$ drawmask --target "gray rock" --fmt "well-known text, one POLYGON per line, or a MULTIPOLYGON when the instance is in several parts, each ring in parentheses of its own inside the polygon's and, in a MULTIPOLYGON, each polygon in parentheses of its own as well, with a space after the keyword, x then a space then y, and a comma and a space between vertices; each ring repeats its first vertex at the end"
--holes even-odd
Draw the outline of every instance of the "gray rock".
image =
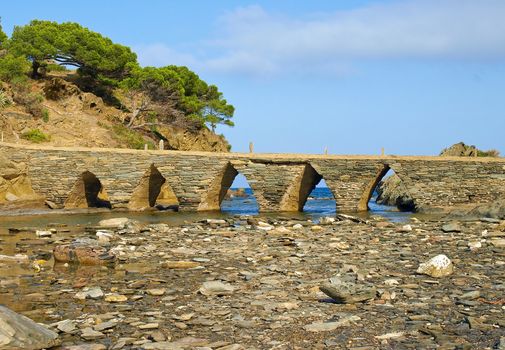
POLYGON ((333 277, 329 283, 324 283, 319 287, 321 291, 339 303, 346 303, 350 304, 354 303, 363 302, 372 299, 376 296, 376 287, 363 284, 356 284, 349 279, 338 277, 333 277))
POLYGON ((219 296, 231 294, 235 289, 234 287, 228 284, 218 281, 206 281, 208 282, 204 282, 202 286, 199 290, 200 293, 204 295, 209 296, 214 295, 219 296))
POLYGON ((348 326, 351 322, 358 321, 362 318, 356 316, 352 315, 354 316, 349 316, 345 317, 338 321, 330 322, 316 322, 305 326, 304 329, 307 331, 311 332, 315 332, 332 331, 336 329, 341 327, 348 326))
POLYGON ((460 224, 457 222, 451 222, 443 225, 441 229, 442 229, 442 231, 446 233, 455 232, 461 232, 462 229, 461 228, 460 224))
POLYGON ((77 329, 76 326, 75 322, 72 320, 64 320, 57 323, 56 326, 59 331, 66 333, 72 333, 77 329))
POLYGON ((47 348, 59 345, 58 335, 54 332, 50 330, 22 315, 18 314, 7 308, 0 305, 0 348, 3 349, 27 349, 26 350, 47 348))

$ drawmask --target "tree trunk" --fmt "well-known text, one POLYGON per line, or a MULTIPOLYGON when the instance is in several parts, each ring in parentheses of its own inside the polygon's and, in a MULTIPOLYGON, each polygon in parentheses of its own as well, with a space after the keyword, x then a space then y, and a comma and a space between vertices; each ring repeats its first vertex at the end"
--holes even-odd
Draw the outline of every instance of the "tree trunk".
POLYGON ((34 79, 36 79, 40 77, 38 70, 40 66, 40 63, 38 61, 34 60, 32 63, 32 72, 31 77, 34 79))

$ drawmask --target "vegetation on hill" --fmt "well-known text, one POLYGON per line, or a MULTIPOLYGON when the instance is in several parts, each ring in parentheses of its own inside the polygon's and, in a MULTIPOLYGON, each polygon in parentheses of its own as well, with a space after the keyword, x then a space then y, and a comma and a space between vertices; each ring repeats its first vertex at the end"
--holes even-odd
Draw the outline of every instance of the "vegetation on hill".
MULTIPOLYGON (((36 117, 48 119, 49 114, 42 104, 54 91, 44 88, 42 92, 36 86, 56 84, 53 82, 49 83, 55 76, 77 86, 80 91, 92 93, 102 98, 107 105, 121 111, 121 116, 118 121, 121 125, 110 129, 121 130, 125 134, 124 128, 131 130, 128 135, 142 138, 142 134, 156 135, 163 140, 157 129, 163 126, 172 126, 195 131, 208 128, 214 132, 217 125, 233 126, 234 107, 228 103, 216 86, 208 84, 195 73, 186 67, 170 65, 163 67, 141 67, 137 61, 137 56, 129 47, 115 43, 108 38, 76 23, 60 23, 33 19, 28 25, 15 27, 10 38, 3 31, 0 22, 0 96, 4 107, 10 103, 25 106, 25 110, 36 117)), ((142 141, 134 142, 135 147, 141 147, 142 141)))

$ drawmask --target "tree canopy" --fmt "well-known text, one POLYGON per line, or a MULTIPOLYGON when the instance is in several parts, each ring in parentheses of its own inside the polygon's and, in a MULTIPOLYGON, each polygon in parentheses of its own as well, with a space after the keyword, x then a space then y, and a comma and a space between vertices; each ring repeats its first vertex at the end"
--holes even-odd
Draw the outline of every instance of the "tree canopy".
POLYGON ((1 23, 1 17, 0 19, 0 49, 1 49, 5 46, 6 40, 7 42, 8 37, 3 30, 1 23))
POLYGON ((109 39, 78 24, 69 22, 59 24, 55 22, 48 21, 32 20, 28 25, 15 27, 9 43, 9 51, 15 55, 27 57, 32 63, 32 77, 39 77, 39 67, 47 60, 52 60, 66 66, 73 66, 79 69, 81 73, 96 76, 100 74, 109 77, 119 78, 125 74, 125 68, 128 63, 136 62, 136 55, 128 47, 114 43, 109 39))

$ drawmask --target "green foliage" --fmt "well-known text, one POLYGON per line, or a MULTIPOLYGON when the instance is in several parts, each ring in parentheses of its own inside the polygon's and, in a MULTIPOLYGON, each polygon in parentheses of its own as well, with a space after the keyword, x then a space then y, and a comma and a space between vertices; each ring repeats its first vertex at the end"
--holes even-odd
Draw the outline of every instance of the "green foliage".
POLYGON ((42 111, 42 120, 47 123, 48 121, 49 123, 49 112, 48 110, 44 108, 42 111))
POLYGON ((9 45, 9 50, 15 54, 24 56, 32 62, 32 77, 39 77, 38 70, 45 61, 52 60, 62 65, 78 67, 80 73, 98 78, 100 75, 110 78, 119 78, 124 75, 126 64, 136 61, 136 55, 128 47, 113 43, 111 40, 76 23, 67 22, 61 24, 49 21, 33 20, 27 26, 15 26, 9 45))
POLYGON ((31 129, 21 135, 22 138, 30 141, 36 143, 46 142, 50 141, 50 136, 42 132, 41 130, 37 129, 31 129))
MULTIPOLYGON (((152 111, 153 107, 143 109, 139 106, 146 107, 146 97, 150 105, 158 103, 162 103, 165 109, 157 114, 180 112, 184 117, 201 125, 209 124, 213 130, 219 124, 233 126, 231 119, 234 113, 234 107, 225 100, 215 85, 209 85, 199 78, 200 77, 186 67, 168 66, 159 68, 151 67, 142 68, 137 65, 129 65, 130 74, 120 84, 121 88, 131 95, 130 105, 139 109, 131 115, 137 115, 142 112, 152 111), (167 110, 168 105, 173 109, 167 110)), ((129 126, 133 125, 131 118, 129 126)))
POLYGON ((0 20, 0 49, 4 48, 6 43, 8 39, 8 37, 3 30, 1 23, 1 17, 0 20))
POLYGON ((117 124, 112 127, 112 131, 114 132, 116 138, 119 142, 124 143, 130 148, 137 149, 143 149, 146 142, 140 133, 133 130, 129 129, 123 125, 117 124))
POLYGON ((491 150, 484 151, 478 150, 477 152, 477 156, 480 157, 498 157, 500 156, 500 152, 499 151, 495 149, 491 149, 491 150))
POLYGON ((26 75, 30 70, 30 63, 24 57, 16 56, 10 53, 5 54, 7 55, 0 57, 0 80, 11 82, 16 79, 21 80, 26 79, 26 75))

